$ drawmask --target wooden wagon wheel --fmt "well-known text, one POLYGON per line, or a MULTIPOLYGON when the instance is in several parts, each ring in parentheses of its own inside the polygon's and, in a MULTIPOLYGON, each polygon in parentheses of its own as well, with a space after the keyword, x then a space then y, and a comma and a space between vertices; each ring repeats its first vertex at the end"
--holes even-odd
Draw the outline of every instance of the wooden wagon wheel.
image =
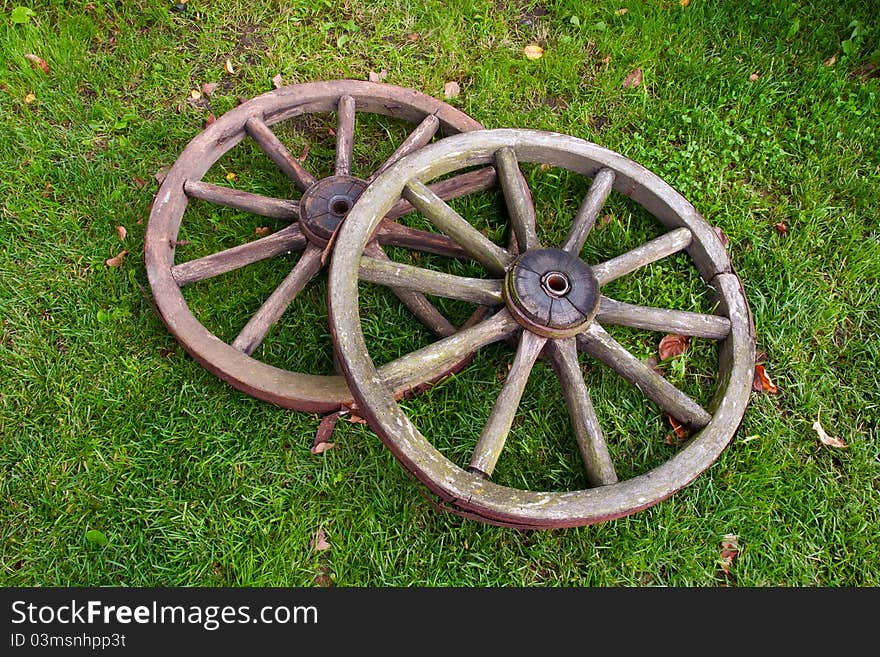
POLYGON ((661 501, 696 478, 717 458, 737 430, 749 400, 754 368, 754 333, 744 293, 717 234, 686 199, 653 173, 625 157, 581 139, 552 133, 510 129, 477 131, 446 138, 410 156, 386 172, 363 194, 342 228, 329 275, 330 318, 337 354, 360 411, 398 459, 454 512, 490 523, 528 528, 579 526, 628 515, 661 501), (509 372, 467 463, 454 463, 422 434, 394 397, 400 381, 429 376, 466 354, 503 341, 518 344, 509 372), (586 471, 587 487, 572 491, 534 491, 497 484, 490 480, 502 451, 532 367, 542 353, 556 372, 573 429, 572 450, 577 449, 586 471), (579 350, 600 361, 640 390, 664 412, 696 433, 670 459, 629 479, 619 480, 578 361, 579 350), (432 294, 495 306, 494 312, 484 321, 377 368, 368 353, 358 314, 358 280, 376 281, 432 294), (465 278, 423 268, 383 262, 361 253, 380 219, 401 198, 408 200, 432 223, 466 250, 488 273, 487 278, 465 278), (603 329, 603 324, 664 331, 718 340, 717 391, 708 411, 632 354, 603 329), (714 289, 718 304, 714 314, 631 305, 602 296, 601 287, 609 282, 683 249, 702 280, 714 289), (523 250, 517 256, 495 245, 424 185, 463 166, 495 164, 512 228, 523 250), (535 229, 535 209, 518 162, 546 163, 593 179, 561 246, 542 246, 535 229), (580 256, 585 241, 612 189, 628 197, 657 218, 666 230, 661 236, 604 262, 586 263, 580 256))
MULTIPOLYGON (((294 298, 322 267, 335 231, 365 188, 387 167, 431 141, 436 134, 453 134, 481 128, 480 124, 453 107, 417 91, 386 84, 343 80, 292 85, 263 94, 224 114, 190 142, 165 177, 154 201, 146 231, 145 260, 150 285, 164 323, 188 352, 207 369, 243 392, 286 408, 320 412, 337 410, 352 399, 343 377, 298 373, 272 366, 251 356, 294 298), (282 257, 292 252, 302 252, 291 271, 230 343, 224 342, 199 322, 186 303, 180 287, 274 257, 282 257), (265 237, 197 259, 175 263, 176 242, 187 205, 191 198, 289 222, 285 228, 265 237), (300 200, 269 197, 203 182, 202 177, 219 158, 247 137, 253 140, 290 181, 300 200), (335 167, 331 176, 319 179, 297 161, 273 131, 272 126, 305 114, 336 112, 335 167), (356 112, 380 114, 411 122, 417 125, 383 164, 363 179, 351 175, 356 112)), ((442 236, 409 228, 392 220, 413 211, 409 204, 403 201, 389 210, 367 249, 376 257, 384 257, 383 244, 454 256, 465 255, 453 241, 442 236)), ((433 191, 446 200, 494 185, 496 172, 490 167, 438 182, 433 191)), ((394 293, 433 332, 444 337, 457 329, 418 292, 400 289, 394 293)))

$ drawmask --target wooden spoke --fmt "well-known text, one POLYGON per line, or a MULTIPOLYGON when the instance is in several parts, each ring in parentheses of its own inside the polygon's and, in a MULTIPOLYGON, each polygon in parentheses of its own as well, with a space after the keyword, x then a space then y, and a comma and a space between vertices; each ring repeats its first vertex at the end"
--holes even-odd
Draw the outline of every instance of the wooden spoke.
POLYGON ((305 169, 299 161, 295 159, 289 151, 265 123, 257 117, 251 117, 245 123, 245 129, 248 134, 273 161, 294 184, 300 191, 304 191, 318 180, 305 169))
POLYGON ((588 192, 583 200, 562 248, 566 251, 575 255, 579 254, 589 233, 592 229, 600 211, 612 189, 615 176, 614 170, 603 168, 595 176, 588 192))
POLYGON ((454 240, 478 262, 482 264, 493 274, 502 275, 513 261, 513 256, 508 252, 494 243, 481 233, 420 181, 414 180, 406 184, 402 195, 435 226, 454 240))
MULTIPOLYGON (((405 306, 428 328, 436 335, 444 337, 455 333, 456 329, 430 302, 421 292, 401 287, 391 287, 390 289, 405 306)), ((386 261, 390 260, 378 244, 371 242, 363 249, 366 255, 380 261, 386 261)))
POLYGON ((379 244, 406 248, 459 259, 464 258, 469 258, 468 254, 453 240, 445 235, 411 228, 393 221, 383 220, 374 235, 379 244))
POLYGON ((175 265, 171 268, 171 275, 179 287, 237 269, 261 260, 281 254, 303 249, 307 241, 300 229, 298 223, 294 223, 266 237, 200 258, 175 265))
POLYGON ((249 355, 256 349, 296 296, 308 282, 321 268, 322 249, 314 245, 310 244, 304 251, 299 260, 284 280, 273 292, 248 322, 232 343, 233 347, 249 355))
POLYGON ((458 276, 395 262, 364 256, 361 260, 359 271, 362 280, 390 287, 402 288, 442 297, 477 303, 483 305, 498 305, 502 303, 502 280, 485 280, 458 276))
POLYGON ((579 449, 590 484, 594 486, 601 486, 616 483, 618 479, 584 379, 580 368, 575 337, 561 340, 555 340, 548 344, 548 353, 559 380, 566 402, 579 449))
POLYGON ((187 180, 184 184, 184 190, 189 198, 196 198, 227 207, 267 217, 290 220, 299 219, 298 203, 294 201, 269 197, 220 186, 195 180, 187 180))
MULTIPOLYGON (((497 176, 495 167, 486 167, 475 170, 430 184, 428 188, 436 195, 443 200, 449 200, 492 188, 496 184, 497 176)), ((386 215, 386 219, 395 219, 412 212, 416 209, 404 198, 393 205, 386 215)))
POLYGON ((398 147, 390 157, 374 172, 367 178, 367 182, 370 183, 399 160, 408 154, 420 148, 429 143, 439 128, 440 122, 436 115, 430 113, 422 121, 408 136, 398 147))
POLYGON ((603 324, 619 325, 656 331, 721 340, 727 337, 730 331, 730 321, 722 316, 627 304, 602 296, 596 319, 603 324))
POLYGON ((426 381, 431 381, 442 375, 464 358, 489 344, 506 339, 518 330, 519 326, 505 308, 494 315, 468 328, 463 329, 438 341, 386 364, 378 369, 380 377, 396 396, 426 381))
POLYGON ((491 477, 507 438, 532 368, 547 341, 545 337, 523 330, 516 354, 507 377, 498 398, 495 403, 470 460, 469 470, 487 477, 491 477))
POLYGON ((577 344, 579 348, 609 367, 638 388, 647 397, 653 401, 666 413, 691 429, 700 429, 711 421, 711 416, 695 402, 646 364, 631 354, 608 334, 600 325, 594 322, 582 333, 577 336, 577 344))
POLYGON ((339 99, 337 114, 336 147, 336 154, 335 175, 351 175, 351 168, 355 123, 355 99, 349 95, 344 95, 339 99))
POLYGON ((677 228, 624 254, 592 267, 600 285, 604 285, 633 271, 668 256, 676 253, 689 246, 692 239, 692 232, 687 228, 677 228))
POLYGON ((534 206, 528 186, 520 169, 513 148, 505 147, 496 152, 495 158, 499 179, 504 195, 509 214, 520 252, 541 247, 535 230, 536 222, 534 206))

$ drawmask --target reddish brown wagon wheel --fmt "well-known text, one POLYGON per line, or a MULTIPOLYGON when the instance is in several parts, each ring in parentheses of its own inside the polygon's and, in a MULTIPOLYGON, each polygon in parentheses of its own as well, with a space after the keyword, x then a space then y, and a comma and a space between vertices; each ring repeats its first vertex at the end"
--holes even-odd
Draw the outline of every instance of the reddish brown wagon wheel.
MULTIPOLYGON (((156 196, 146 231, 145 258, 149 281, 162 318, 183 347, 206 368, 236 388, 255 397, 287 408, 310 411, 333 411, 352 398, 342 377, 296 373, 264 363, 251 356, 296 296, 321 268, 335 231, 365 188, 387 167, 431 141, 435 134, 453 134, 481 128, 480 124, 455 108, 420 92, 391 85, 346 80, 292 85, 258 96, 223 115, 189 143, 166 176, 156 196), (199 322, 186 303, 180 288, 269 258, 285 256, 294 251, 302 254, 281 283, 230 343, 224 342, 199 322), (175 262, 175 249, 185 210, 191 198, 289 222, 285 228, 263 238, 186 262, 175 262), (292 183, 291 193, 301 198, 273 198, 203 182, 202 177, 218 159, 244 139, 252 139, 292 183), (305 114, 336 112, 334 172, 320 180, 295 159, 273 131, 272 126, 305 114), (387 115, 417 124, 386 161, 364 179, 351 176, 357 112, 387 115)), ((405 201, 388 210, 368 249, 374 257, 385 258, 381 245, 397 246, 453 256, 464 254, 449 238, 403 226, 392 220, 413 210, 405 201)), ((394 293, 432 332, 445 337, 457 329, 418 292, 397 288, 394 293)), ((494 185, 495 171, 490 167, 440 181, 433 190, 440 196, 449 199, 494 185)))
POLYGON ((453 511, 491 523, 523 527, 561 527, 582 525, 624 516, 653 505, 691 482, 717 458, 738 428, 749 399, 754 365, 754 333, 742 287, 715 232, 686 200, 652 172, 618 154, 583 140, 558 134, 523 130, 485 130, 449 137, 411 155, 380 177, 360 199, 342 228, 330 271, 329 290, 331 328, 342 367, 360 410, 398 459, 453 511), (444 455, 421 433, 394 397, 399 382, 428 376, 467 354, 504 340, 518 344, 509 373, 467 464, 457 464, 444 455), (590 487, 572 491, 534 491, 494 484, 490 479, 502 452, 533 364, 542 353, 549 359, 558 378, 573 427, 572 449, 578 449, 590 487), (670 415, 697 433, 669 461, 620 482, 578 362, 578 348, 608 366, 670 415), (497 307, 489 319, 377 368, 367 351, 358 314, 358 280, 368 280, 497 307), (466 278, 418 267, 384 263, 361 253, 380 219, 402 196, 488 270, 489 278, 466 278), (602 328, 605 323, 698 336, 718 341, 717 393, 708 411, 626 350, 602 328), (716 315, 630 305, 602 296, 602 285, 684 249, 701 278, 715 290, 718 302, 716 315), (505 198, 511 226, 523 251, 518 257, 488 240, 426 187, 424 182, 472 164, 495 164, 505 198), (535 227, 535 210, 519 162, 547 163, 593 179, 564 241, 558 248, 540 244, 535 227), (588 263, 580 258, 583 244, 611 190, 627 195, 668 228, 660 237, 604 262, 588 263))

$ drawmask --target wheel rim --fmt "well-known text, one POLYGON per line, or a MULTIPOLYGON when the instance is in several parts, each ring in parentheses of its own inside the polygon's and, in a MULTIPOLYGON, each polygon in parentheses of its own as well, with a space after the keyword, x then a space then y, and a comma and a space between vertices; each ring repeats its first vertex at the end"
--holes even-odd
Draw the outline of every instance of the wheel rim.
MULTIPOLYGON (((344 379, 337 375, 303 374, 274 366, 250 356, 296 295, 323 266, 333 233, 361 193, 384 168, 430 141, 435 134, 454 134, 481 128, 480 124, 453 107, 420 92, 385 84, 343 80, 300 84, 278 89, 252 99, 221 116, 188 144, 165 177, 154 200, 146 232, 144 256, 150 285, 163 321, 181 345, 209 371, 248 395, 291 409, 322 412, 336 410, 353 400, 344 379), (233 341, 225 342, 201 324, 189 308, 180 288, 290 251, 302 251, 299 261, 233 341), (291 222, 288 226, 266 237, 201 258, 175 264, 177 239, 188 203, 192 199, 291 222), (226 153, 247 138, 253 139, 302 195, 300 201, 262 196, 202 182, 203 175, 226 153), (272 126, 307 113, 337 113, 335 164, 332 176, 319 180, 295 159, 271 130, 272 126), (356 112, 385 115, 415 123, 416 127, 383 164, 363 180, 351 175, 356 112)), ((371 244, 372 253, 381 258, 384 244, 454 255, 456 249, 450 240, 409 229, 392 221, 413 209, 404 202, 390 211, 371 244)), ((438 335, 448 334, 456 330, 421 294, 398 290, 398 296, 413 313, 438 335)), ((495 171, 488 168, 442 182, 437 194, 449 198, 493 185, 495 171)))
POLYGON ((529 528, 578 526, 621 517, 654 505, 691 482, 715 461, 736 432, 749 401, 754 367, 754 331, 744 293, 717 234, 692 205, 654 173, 618 154, 575 137, 528 130, 484 130, 446 138, 412 155, 387 171, 361 196, 341 230, 329 277, 330 325, 340 363, 362 414, 402 464, 438 496, 445 509, 489 523, 529 528), (377 369, 367 350, 357 309, 359 280, 376 280, 379 267, 361 252, 382 215, 403 196, 487 268, 491 279, 451 279, 402 267, 395 282, 428 292, 497 306, 493 315, 475 326, 377 369), (426 370, 426 363, 453 359, 511 337, 520 339, 510 371, 467 465, 456 464, 439 451, 417 428, 394 398, 399 381, 426 370), (543 351, 559 378, 590 487, 573 491, 532 491, 496 484, 488 479, 500 455, 532 365, 543 351), (697 432, 665 463, 619 482, 576 358, 580 349, 635 385, 666 413, 697 432), (616 343, 602 327, 602 322, 706 337, 718 341, 717 391, 708 412, 616 343), (719 307, 714 315, 633 306, 601 297, 596 310, 591 285, 576 289, 582 279, 601 285, 684 249, 700 277, 714 289, 719 307), (425 191, 424 183, 468 165, 495 164, 517 241, 526 248, 519 258, 478 238, 448 216, 448 208, 425 191), (534 206, 517 162, 547 163, 593 179, 589 190, 561 248, 546 248, 536 239, 534 206), (667 233, 620 256, 581 267, 565 260, 570 253, 578 254, 611 189, 632 199, 665 225, 667 233), (542 286, 548 299, 576 294, 575 310, 555 324, 542 321, 541 310, 519 300, 542 286), (535 281, 518 281, 517 271, 525 258, 544 258, 546 267, 525 261, 525 271, 535 270, 535 281))

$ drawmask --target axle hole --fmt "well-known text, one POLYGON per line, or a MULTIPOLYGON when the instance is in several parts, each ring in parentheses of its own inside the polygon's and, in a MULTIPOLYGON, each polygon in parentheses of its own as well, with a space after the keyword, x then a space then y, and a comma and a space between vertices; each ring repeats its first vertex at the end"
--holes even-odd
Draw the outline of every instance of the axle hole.
POLYGON ((560 272, 547 272, 542 278, 542 284, 544 289, 549 295, 559 297, 563 296, 569 292, 570 288, 570 282, 567 276, 560 272))
POLYGON ((351 205, 349 201, 342 199, 337 199, 332 202, 330 208, 333 213, 339 215, 344 215, 351 209, 351 205))

